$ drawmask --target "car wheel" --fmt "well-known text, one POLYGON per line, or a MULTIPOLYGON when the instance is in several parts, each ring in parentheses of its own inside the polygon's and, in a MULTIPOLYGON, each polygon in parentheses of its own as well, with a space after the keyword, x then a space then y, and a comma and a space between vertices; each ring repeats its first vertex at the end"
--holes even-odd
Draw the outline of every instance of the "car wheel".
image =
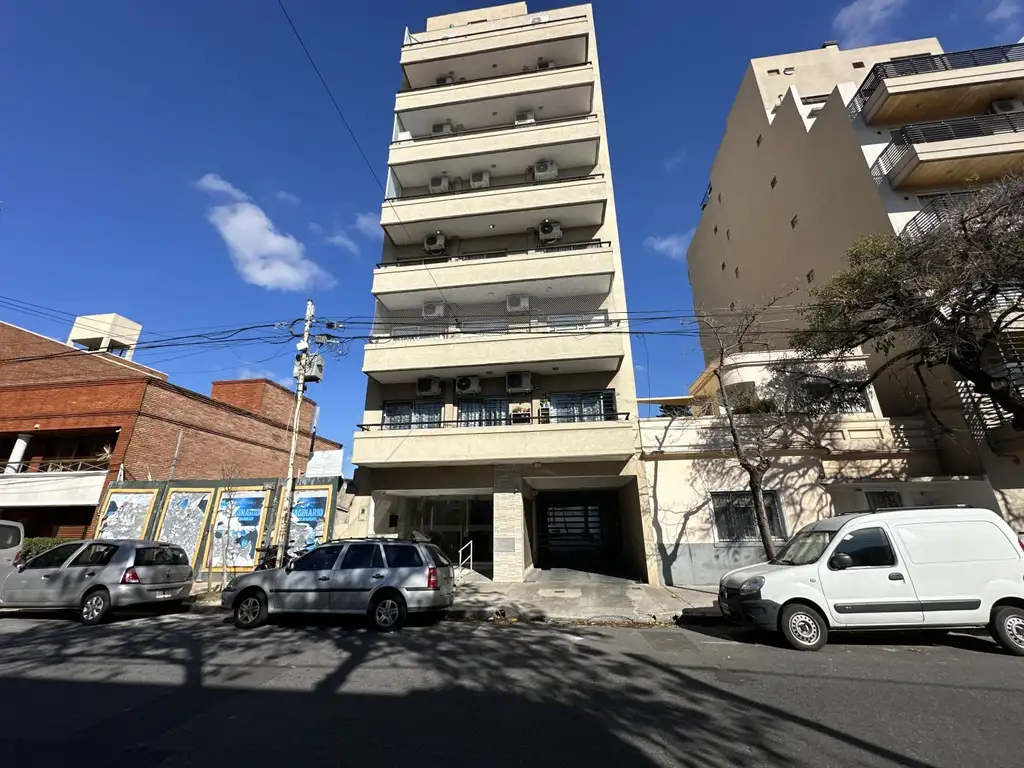
POLYGON ((993 614, 990 630, 997 641, 1002 647, 1012 654, 1024 657, 1024 609, 1014 606, 1004 606, 996 610, 993 614))
POLYGON ((828 625, 819 612, 813 608, 803 604, 793 604, 783 607, 780 616, 780 629, 787 643, 794 649, 804 651, 818 651, 826 644, 828 637, 828 625))
POLYGON ((397 592, 386 592, 380 595, 375 596, 370 605, 370 618, 375 628, 381 631, 393 631, 401 627, 405 622, 407 614, 407 607, 404 599, 397 592))
POLYGON ((242 629, 252 629, 263 625, 267 620, 269 614, 268 609, 267 599, 264 593, 258 590, 251 590, 241 594, 235 601, 233 613, 235 625, 242 629))
POLYGON ((81 603, 79 615, 81 623, 92 626, 101 623, 109 611, 110 607, 110 597, 108 592, 104 589, 95 589, 84 596, 81 603))

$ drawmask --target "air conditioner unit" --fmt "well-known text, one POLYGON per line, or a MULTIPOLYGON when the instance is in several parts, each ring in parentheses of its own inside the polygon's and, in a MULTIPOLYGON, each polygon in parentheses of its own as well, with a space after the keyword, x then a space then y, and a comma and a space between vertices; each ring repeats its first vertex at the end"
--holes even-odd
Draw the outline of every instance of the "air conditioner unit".
POLYGON ((431 136, 435 137, 439 136, 450 135, 452 132, 452 124, 448 122, 443 122, 441 123, 433 124, 431 128, 431 136))
POLYGON ((561 224, 559 222, 545 221, 538 227, 538 235, 541 242, 545 244, 555 242, 561 239, 563 235, 561 224))
POLYGON ((466 395, 477 394, 481 391, 480 378, 475 376, 458 377, 455 382, 456 393, 460 395, 466 395))
POLYGON ((537 70, 547 70, 555 68, 555 62, 550 60, 539 60, 537 66, 537 70))
POLYGON ((537 15, 530 18, 530 24, 533 25, 543 23, 550 21, 550 16, 546 15, 537 15))
POLYGON ((506 308, 508 313, 525 313, 530 311, 530 297, 527 295, 513 295, 506 298, 506 308))
POLYGON ((441 394, 441 382, 439 378, 433 377, 417 378, 416 387, 417 396, 424 397, 436 396, 441 394))
POLYGON ((476 189, 488 188, 490 180, 490 171, 477 171, 471 173, 470 180, 470 184, 471 188, 476 189))
POLYGON ((431 194, 446 193, 449 191, 449 181, 447 176, 439 176, 429 178, 429 185, 428 189, 431 194))
POLYGON ((535 124, 535 115, 533 111, 522 111, 515 114, 515 125, 535 124))
POLYGON ((543 160, 536 162, 533 168, 535 180, 540 181, 552 180, 557 178, 558 174, 558 166, 554 161, 543 160))
POLYGON ((506 374, 506 391, 510 393, 527 393, 533 391, 530 373, 520 372, 515 373, 510 373, 506 374))
POLYGON ((429 301, 422 304, 422 318, 440 318, 445 316, 446 312, 446 306, 444 302, 437 302, 429 301))
POLYGON ((423 247, 426 252, 436 256, 443 253, 446 247, 446 239, 444 234, 439 231, 436 233, 425 236, 423 243, 423 247))
POLYGON ((440 86, 445 85, 449 85, 453 84, 454 80, 451 75, 444 75, 436 78, 436 85, 440 86))
POLYGON ((1020 112, 1024 111, 1024 102, 1018 99, 1003 99, 992 102, 991 109, 994 114, 1003 114, 1020 112))

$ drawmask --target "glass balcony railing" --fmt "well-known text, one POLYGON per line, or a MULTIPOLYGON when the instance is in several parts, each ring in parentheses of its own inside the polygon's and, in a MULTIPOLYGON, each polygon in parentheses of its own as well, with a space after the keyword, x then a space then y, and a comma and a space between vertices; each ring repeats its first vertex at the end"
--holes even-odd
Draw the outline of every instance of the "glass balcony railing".
POLYGON ((599 240, 591 240, 577 243, 561 243, 556 245, 540 246, 530 249, 507 249, 458 254, 458 255, 430 257, 379 263, 375 266, 379 269, 388 269, 415 266, 421 266, 468 261, 483 260, 533 254, 548 254, 610 248, 612 242, 599 240))

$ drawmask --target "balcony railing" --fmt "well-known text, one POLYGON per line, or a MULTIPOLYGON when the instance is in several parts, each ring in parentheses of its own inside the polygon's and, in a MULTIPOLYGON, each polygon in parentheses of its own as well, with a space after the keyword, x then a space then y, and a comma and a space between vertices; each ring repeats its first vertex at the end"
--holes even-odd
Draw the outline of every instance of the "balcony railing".
POLYGON ((910 238, 919 237, 934 229, 949 219, 950 215, 955 212, 964 201, 974 196, 975 191, 950 193, 932 198, 906 225, 901 234, 910 238))
POLYGON ((893 140, 880 155, 875 166, 886 176, 892 169, 896 168, 916 144, 940 142, 961 139, 976 138, 1011 133, 1024 132, 1024 113, 996 114, 908 125, 894 133, 893 140))
POLYGON ((559 177, 549 180, 533 180, 508 184, 497 184, 482 188, 465 187, 455 190, 451 189, 447 192, 433 193, 428 192, 411 195, 403 195, 384 198, 386 202, 399 202, 409 200, 432 198, 439 198, 454 195, 474 193, 482 193, 490 191, 532 187, 562 183, 601 179, 605 178, 603 174, 591 174, 591 175, 559 177))
POLYGON ((45 473, 109 471, 110 462, 106 459, 92 458, 88 459, 76 458, 47 458, 39 460, 24 460, 17 462, 10 462, 4 461, 0 462, 0 475, 7 472, 8 466, 14 467, 13 472, 18 474, 27 473, 45 473))
POLYGON ((404 146, 412 144, 420 144, 436 140, 455 139, 471 135, 483 134, 500 131, 519 129, 528 129, 532 127, 572 122, 588 122, 597 120, 598 116, 595 112, 590 114, 542 119, 537 119, 532 122, 520 124, 510 123, 494 126, 457 130, 453 129, 451 133, 439 135, 428 135, 395 140, 391 142, 391 146, 404 146))
POLYGON ((523 424, 558 424, 608 422, 621 422, 630 420, 630 412, 607 412, 595 414, 564 414, 546 413, 534 414, 524 413, 501 416, 484 417, 477 419, 433 420, 421 421, 417 423, 393 422, 384 422, 357 425, 358 429, 363 432, 389 430, 413 430, 474 427, 505 427, 523 424))
POLYGON ((563 66, 552 65, 548 68, 542 70, 534 69, 471 79, 462 80, 451 83, 437 84, 414 87, 404 87, 399 91, 399 95, 409 93, 438 89, 452 88, 463 85, 469 85, 541 73, 548 73, 557 71, 562 72, 592 67, 592 62, 582 62, 582 63, 563 66))
POLYGON ((481 260, 539 253, 545 254, 598 249, 611 247, 611 241, 592 240, 584 242, 535 247, 531 249, 523 249, 501 250, 459 254, 454 256, 441 256, 391 262, 377 263, 376 268, 383 269, 450 263, 465 261, 481 260))
POLYGON ((372 335, 366 343, 373 344, 434 338, 450 338, 470 336, 499 336, 534 333, 577 335, 618 325, 619 321, 591 313, 568 313, 548 316, 544 319, 534 318, 510 322, 504 319, 484 319, 478 320, 466 319, 446 325, 432 324, 410 325, 394 325, 385 332, 372 335))
POLYGON ((1024 44, 1014 44, 980 49, 973 49, 944 54, 916 56, 878 63, 868 73, 858 92, 857 99, 861 107, 871 97, 884 80, 921 74, 1024 61, 1024 44))
POLYGON ((450 29, 445 30, 445 34, 441 37, 419 40, 410 32, 409 40, 402 45, 403 49, 419 45, 446 41, 451 42, 461 41, 465 39, 487 35, 494 35, 555 22, 564 22, 585 20, 588 16, 582 15, 550 19, 544 21, 528 22, 521 24, 478 31, 461 33, 450 29))
POLYGON ((712 184, 709 184, 701 202, 700 207, 702 211, 705 209, 709 202, 712 194, 712 184))

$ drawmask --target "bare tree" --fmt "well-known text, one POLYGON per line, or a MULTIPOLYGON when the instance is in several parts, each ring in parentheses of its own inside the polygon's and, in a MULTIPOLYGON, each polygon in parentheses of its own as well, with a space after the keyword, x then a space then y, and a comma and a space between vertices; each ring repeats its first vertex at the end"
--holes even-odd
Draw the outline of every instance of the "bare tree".
MULTIPOLYGON (((223 464, 219 473, 222 479, 229 481, 221 490, 219 498, 222 502, 227 513, 219 544, 220 548, 221 571, 220 588, 222 592, 227 584, 227 565, 230 543, 231 522, 234 518, 235 512, 235 504, 234 493, 236 489, 230 481, 234 479, 238 477, 240 473, 237 463, 223 464)), ((209 544, 207 548, 206 568, 207 592, 211 592, 213 588, 214 558, 214 549, 218 544, 216 537, 221 506, 217 507, 210 516, 209 528, 207 532, 209 544)))

